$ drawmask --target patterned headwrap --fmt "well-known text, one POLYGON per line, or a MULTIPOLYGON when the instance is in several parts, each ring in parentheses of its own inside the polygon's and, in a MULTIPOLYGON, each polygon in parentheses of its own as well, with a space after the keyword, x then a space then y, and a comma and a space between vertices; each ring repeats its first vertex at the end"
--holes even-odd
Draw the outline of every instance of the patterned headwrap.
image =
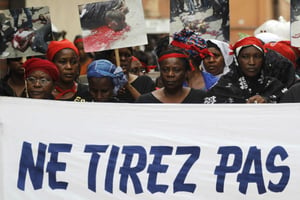
POLYGON ((179 47, 186 50, 192 57, 197 56, 201 56, 199 57, 204 58, 207 54, 211 55, 211 54, 207 49, 207 47, 205 39, 201 38, 200 34, 192 30, 184 29, 179 32, 174 33, 173 37, 173 41, 171 43, 172 47, 173 46, 179 47))
POLYGON ((262 52, 265 53, 265 50, 263 42, 259 39, 255 37, 251 36, 247 37, 246 37, 238 41, 233 45, 232 49, 237 57, 238 57, 239 54, 241 49, 244 47, 253 46, 255 47, 262 52))
POLYGON ((37 58, 30 58, 32 59, 28 59, 23 65, 23 66, 25 70, 25 78, 27 78, 32 72, 37 71, 42 71, 51 76, 54 82, 55 81, 59 79, 59 72, 55 64, 48 60, 37 58))
POLYGON ((123 72, 121 67, 117 67, 112 63, 110 61, 103 59, 99 59, 101 60, 95 60, 91 63, 88 66, 87 72, 87 76, 88 78, 93 77, 99 78, 104 77, 109 77, 112 79, 114 86, 114 94, 117 94, 118 90, 127 83, 127 79, 125 74, 123 72))
POLYGON ((58 52, 63 49, 67 49, 68 48, 74 50, 74 51, 79 57, 79 53, 78 50, 74 44, 70 41, 66 39, 59 41, 51 41, 48 46, 47 53, 46 55, 48 60, 53 61, 54 57, 57 53, 58 52))

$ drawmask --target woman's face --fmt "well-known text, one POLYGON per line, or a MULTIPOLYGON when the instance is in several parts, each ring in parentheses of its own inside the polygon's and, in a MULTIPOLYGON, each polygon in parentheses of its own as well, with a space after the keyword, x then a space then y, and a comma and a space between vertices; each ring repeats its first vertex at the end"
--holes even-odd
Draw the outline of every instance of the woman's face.
POLYGON ((49 99, 50 96, 51 98, 51 93, 53 89, 54 85, 54 83, 50 75, 42 71, 41 71, 38 70, 33 72, 29 75, 28 76, 26 80, 27 84, 27 88, 28 94, 30 98, 39 99, 49 99))
POLYGON ((182 86, 185 80, 186 76, 186 69, 184 65, 184 62, 178 58, 167 58, 159 63, 159 64, 161 71, 160 75, 161 75, 162 82, 165 88, 166 89, 170 89, 174 90, 182 88, 182 86))
MULTIPOLYGON (((120 48, 119 50, 120 64, 122 68, 124 73, 127 74, 129 73, 132 57, 132 51, 131 53, 130 49, 126 48, 120 48)), ((116 58, 114 53, 113 52, 112 59, 109 60, 116 65, 116 58)))
POLYGON ((12 73, 17 74, 21 76, 25 75, 24 74, 24 68, 22 67, 23 63, 23 62, 22 58, 10 58, 8 62, 7 60, 7 64, 9 68, 9 69, 12 73))
POLYGON ((224 58, 221 52, 217 49, 213 47, 209 47, 208 50, 215 56, 211 56, 209 55, 204 58, 203 63, 206 71, 214 75, 218 75, 222 73, 223 73, 224 67, 225 65, 224 58))
POLYGON ((248 46, 250 47, 246 47, 241 50, 238 56, 238 62, 242 71, 245 76, 249 77, 253 77, 259 74, 261 70, 263 64, 264 56, 263 52, 253 46, 248 46))
POLYGON ((62 49, 56 54, 53 60, 54 64, 57 66, 60 73, 60 81, 65 82, 67 83, 72 82, 77 78, 79 71, 79 59, 76 53, 71 49, 62 49))
POLYGON ((77 47, 80 57, 81 58, 79 59, 84 61, 88 56, 88 54, 84 51, 84 47, 83 42, 78 42, 74 45, 77 47))
POLYGON ((113 91, 114 87, 112 80, 108 77, 103 77, 99 78, 95 77, 92 77, 88 79, 89 85, 89 91, 95 102, 108 102, 112 99, 114 95, 113 91))
POLYGON ((134 74, 138 76, 142 75, 143 74, 142 71, 143 66, 142 65, 140 61, 136 60, 131 62, 130 73, 134 74))

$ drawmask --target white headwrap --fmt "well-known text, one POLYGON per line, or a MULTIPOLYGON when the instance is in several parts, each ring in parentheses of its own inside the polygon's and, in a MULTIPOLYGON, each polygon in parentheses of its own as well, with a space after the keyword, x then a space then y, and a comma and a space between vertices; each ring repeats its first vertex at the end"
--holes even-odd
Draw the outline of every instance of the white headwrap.
MULTIPOLYGON (((233 61, 233 55, 230 54, 231 51, 230 46, 228 43, 218 40, 212 39, 207 40, 213 43, 218 46, 219 50, 220 49, 223 56, 225 65, 222 74, 216 75, 216 77, 220 77, 230 71, 229 67, 230 65, 233 61)), ((202 66, 204 66, 203 60, 202 62, 202 66)), ((205 71, 205 67, 203 67, 204 72, 205 71)))

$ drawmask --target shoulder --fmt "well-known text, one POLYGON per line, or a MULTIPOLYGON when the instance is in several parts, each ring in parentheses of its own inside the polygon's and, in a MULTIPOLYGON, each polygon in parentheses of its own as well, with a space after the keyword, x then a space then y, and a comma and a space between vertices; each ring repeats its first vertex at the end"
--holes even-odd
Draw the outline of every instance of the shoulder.
POLYGON ((141 93, 147 93, 155 90, 155 85, 154 81, 148 76, 144 75, 143 76, 139 76, 131 83, 133 86, 134 87, 141 93))
POLYGON ((142 94, 135 102, 136 103, 162 103, 151 93, 153 92, 149 92, 149 93, 142 94))
POLYGON ((136 80, 134 81, 145 82, 154 82, 150 77, 146 75, 141 75, 143 76, 138 76, 136 80))
POLYGON ((207 72, 202 71, 202 74, 204 78, 206 84, 206 88, 209 89, 218 82, 219 78, 220 77, 217 77, 207 72))
POLYGON ((191 89, 189 93, 189 95, 198 96, 205 97, 207 93, 207 92, 203 90, 199 90, 192 88, 191 89))
POLYGON ((188 95, 183 102, 184 103, 203 103, 204 101, 205 96, 206 98, 206 92, 202 90, 199 90, 191 88, 189 93, 188 95))

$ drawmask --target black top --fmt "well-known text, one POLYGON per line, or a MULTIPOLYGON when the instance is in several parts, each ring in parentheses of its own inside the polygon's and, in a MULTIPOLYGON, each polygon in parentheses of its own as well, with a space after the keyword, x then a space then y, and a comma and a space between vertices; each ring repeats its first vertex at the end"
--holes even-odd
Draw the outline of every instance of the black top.
MULTIPOLYGON (((202 90, 198 90, 191 88, 191 89, 188 95, 187 96, 181 103, 203 103, 206 96, 206 92, 202 90)), ((164 103, 159 100, 150 92, 151 93, 144 94, 139 97, 136 101, 136 103, 164 103)))
MULTIPOLYGON (((155 90, 155 84, 149 76, 143 75, 144 76, 139 76, 130 84, 141 94, 143 94, 151 92, 155 90)), ((119 94, 118 93, 117 98, 121 100, 119 101, 130 103, 134 103, 135 100, 127 88, 124 94, 119 94)))
POLYGON ((280 103, 300 103, 300 81, 299 81, 296 83, 291 87, 289 89, 283 96, 280 101, 280 103))
MULTIPOLYGON (((17 96, 14 91, 9 85, 8 82, 9 76, 5 76, 4 78, 0 80, 0 96, 10 96, 15 97, 17 96)), ((21 96, 22 97, 26 97, 26 93, 25 88, 21 96)))
POLYGON ((296 79, 296 76, 295 69, 292 63, 285 57, 275 51, 271 49, 268 49, 265 55, 264 68, 264 72, 265 76, 268 76, 273 77, 277 79, 281 82, 282 82, 284 86, 288 88, 295 83, 296 79))
POLYGON ((272 103, 278 102, 281 97, 287 89, 282 82, 275 78, 270 76, 266 76, 263 69, 260 74, 255 77, 248 77, 244 76, 239 67, 233 64, 231 66, 231 71, 221 77, 216 85, 211 88, 208 92, 208 96, 205 100, 205 103, 246 103, 249 98, 255 95, 259 95, 265 98, 267 102, 272 103))

